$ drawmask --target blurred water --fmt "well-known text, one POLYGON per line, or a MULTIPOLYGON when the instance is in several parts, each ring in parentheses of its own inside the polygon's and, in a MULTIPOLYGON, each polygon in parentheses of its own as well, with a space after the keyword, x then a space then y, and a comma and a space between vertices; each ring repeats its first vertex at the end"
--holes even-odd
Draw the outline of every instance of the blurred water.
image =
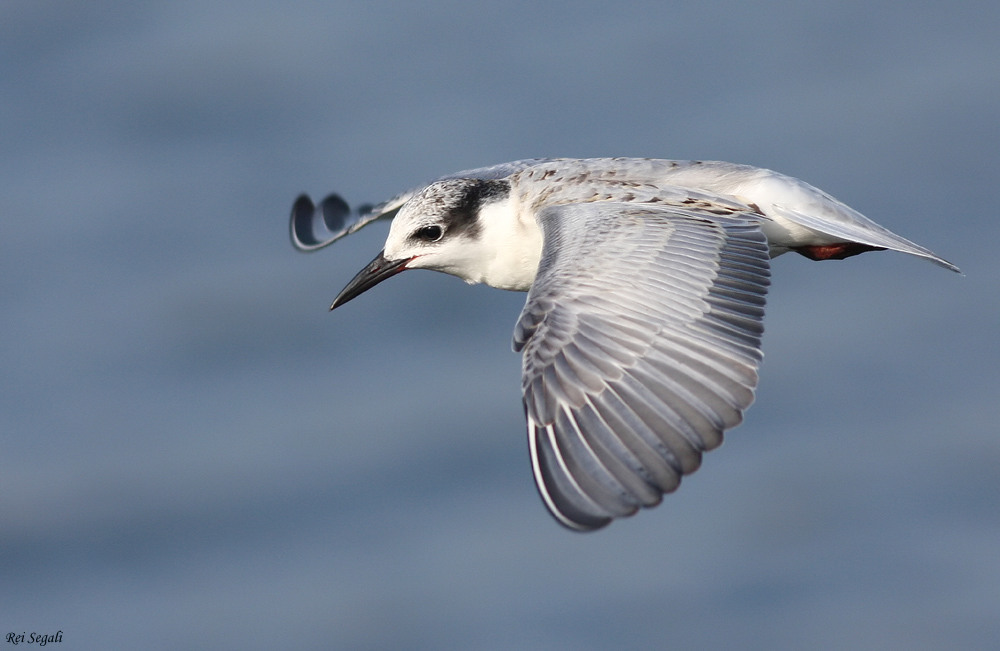
POLYGON ((0 634, 63 631, 64 648, 570 648, 987 648, 1000 638, 1000 460, 997 332, 1000 325, 993 202, 1000 107, 1000 11, 994 5, 705 3, 695 5, 562 3, 170 3, 164 6, 10 1, 0 6, 0 361, 0 634), (523 437, 518 358, 508 348, 522 297, 432 274, 406 274, 331 315, 325 310, 335 293, 379 249, 386 230, 376 227, 314 257, 295 254, 287 242, 286 214, 297 193, 339 191, 355 202, 376 200, 439 174, 505 160, 546 155, 717 158, 772 167, 815 183, 884 224, 961 265, 965 278, 899 255, 874 254, 839 263, 776 260, 758 402, 721 450, 658 508, 593 535, 572 535, 551 522, 533 490, 523 437))

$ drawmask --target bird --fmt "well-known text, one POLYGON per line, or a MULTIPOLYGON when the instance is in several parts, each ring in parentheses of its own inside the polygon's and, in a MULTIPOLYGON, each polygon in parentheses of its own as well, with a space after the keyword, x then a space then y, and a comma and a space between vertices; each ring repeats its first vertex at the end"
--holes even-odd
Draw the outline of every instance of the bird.
POLYGON ((352 209, 337 193, 316 204, 305 194, 294 201, 290 224, 293 247, 306 252, 319 250, 377 220, 392 220, 383 250, 344 287, 329 309, 336 309, 387 279, 409 269, 430 269, 501 289, 528 292, 514 329, 513 350, 522 354, 522 392, 532 473, 541 499, 556 521, 574 531, 591 531, 655 505, 701 465, 703 453, 721 446, 724 432, 738 425, 753 400, 758 381, 765 298, 771 280, 770 259, 792 251, 814 260, 842 259, 870 251, 892 250, 923 258, 958 273, 960 268, 927 249, 897 235, 804 181, 763 168, 726 162, 627 158, 533 158, 457 172, 378 203, 352 209))

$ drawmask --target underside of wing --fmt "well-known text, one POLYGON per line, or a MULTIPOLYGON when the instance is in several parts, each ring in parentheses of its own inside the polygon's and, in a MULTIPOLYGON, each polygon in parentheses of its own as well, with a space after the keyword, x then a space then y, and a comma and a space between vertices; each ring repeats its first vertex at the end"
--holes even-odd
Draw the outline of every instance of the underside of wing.
POLYGON ((559 522, 575 530, 590 530, 659 503, 663 494, 676 490, 682 476, 699 468, 702 453, 721 444, 724 431, 738 424, 753 399, 759 362, 765 294, 769 281, 768 247, 757 215, 712 206, 624 204, 599 202, 548 207, 538 216, 544 235, 542 262, 514 334, 514 349, 523 351, 523 392, 533 472, 543 501, 559 522))

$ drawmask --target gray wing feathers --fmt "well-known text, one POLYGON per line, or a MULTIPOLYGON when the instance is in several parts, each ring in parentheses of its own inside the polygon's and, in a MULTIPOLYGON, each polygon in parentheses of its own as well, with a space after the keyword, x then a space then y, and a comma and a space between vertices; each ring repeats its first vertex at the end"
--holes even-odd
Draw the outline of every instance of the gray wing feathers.
POLYGON ((740 213, 722 216, 682 206, 654 207, 609 203, 551 206, 538 215, 544 235, 542 262, 514 333, 514 348, 523 352, 523 391, 533 469, 542 499, 561 524, 586 531, 658 503, 663 494, 676 489, 682 476, 699 468, 702 453, 721 444, 723 431, 739 423, 756 387, 765 294, 769 280, 768 247, 756 216, 740 213))

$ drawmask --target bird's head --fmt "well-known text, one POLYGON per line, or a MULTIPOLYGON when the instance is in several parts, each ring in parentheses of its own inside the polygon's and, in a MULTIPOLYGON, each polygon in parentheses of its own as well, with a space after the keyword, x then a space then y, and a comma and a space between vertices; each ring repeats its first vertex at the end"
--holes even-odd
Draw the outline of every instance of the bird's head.
POLYGON ((353 278, 333 302, 331 310, 345 303, 386 279, 408 269, 424 268, 449 273, 469 282, 480 282, 491 257, 490 244, 483 236, 485 225, 483 208, 506 200, 511 192, 508 181, 460 178, 437 181, 422 189, 404 204, 392 221, 383 251, 353 278))

